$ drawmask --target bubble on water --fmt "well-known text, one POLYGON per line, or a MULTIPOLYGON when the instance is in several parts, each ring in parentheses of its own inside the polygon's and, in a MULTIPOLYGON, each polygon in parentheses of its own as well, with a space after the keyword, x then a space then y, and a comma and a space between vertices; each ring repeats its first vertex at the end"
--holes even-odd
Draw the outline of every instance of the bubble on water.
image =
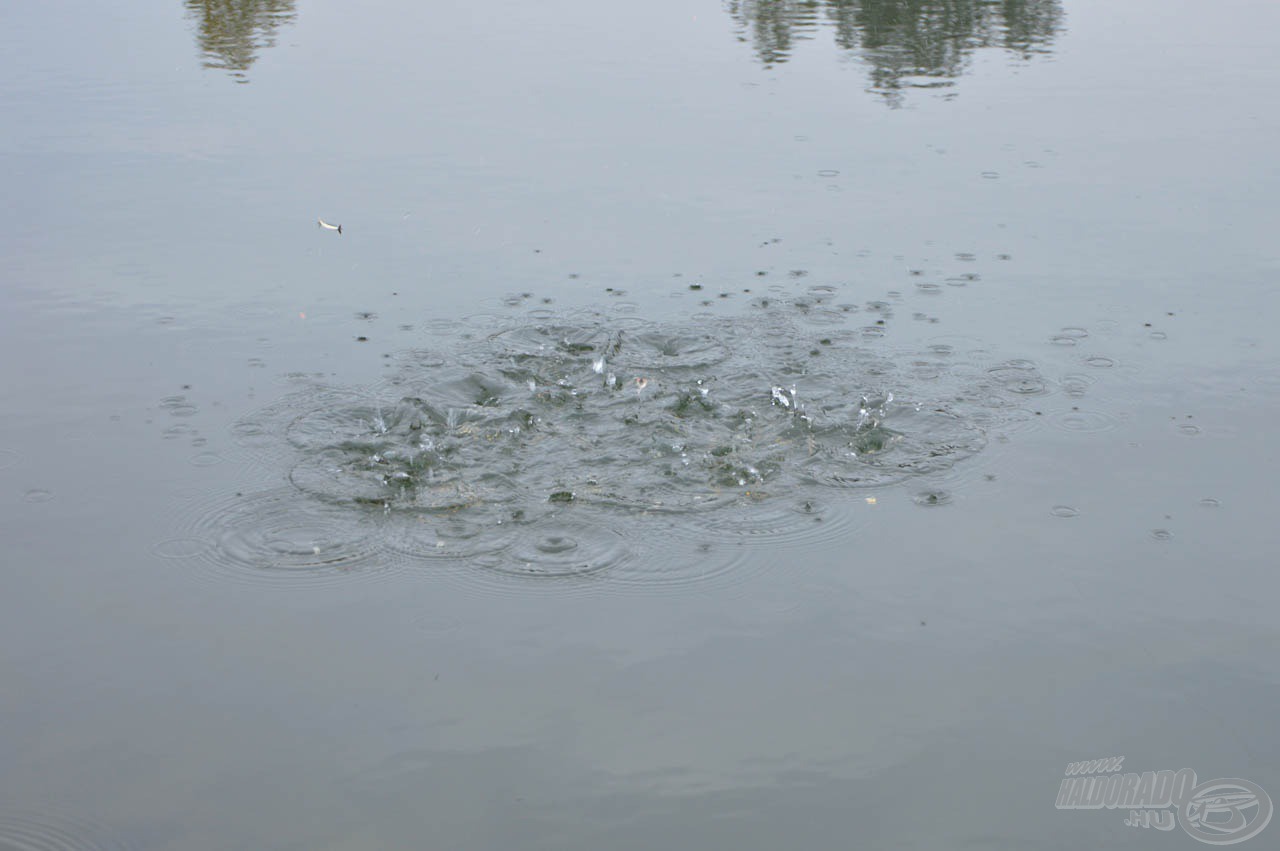
POLYGON ((1110 368, 1114 366, 1116 362, 1112 359, 1104 356, 1092 356, 1085 359, 1085 363, 1089 366, 1095 368, 1110 368))
POLYGON ((29 503, 43 503, 52 500, 54 495, 52 491, 46 489, 36 488, 27 490, 24 494, 24 499, 29 503))
POLYGON ((1202 433, 1202 429, 1194 424, 1184 424, 1179 424, 1177 428, 1180 433, 1186 436, 1197 436, 1202 433))
POLYGON ((1060 518, 1073 518, 1078 516, 1079 511, 1073 507, 1065 505, 1054 505, 1050 511, 1051 515, 1060 518))
POLYGON ((1215 498, 1207 497, 1208 498, 1201 499, 1199 503, 1201 507, 1214 508, 1221 507, 1221 501, 1215 498))
POLYGON ((1166 541, 1171 540, 1173 536, 1171 532, 1167 529, 1159 528, 1151 531, 1151 537, 1157 541, 1166 541))

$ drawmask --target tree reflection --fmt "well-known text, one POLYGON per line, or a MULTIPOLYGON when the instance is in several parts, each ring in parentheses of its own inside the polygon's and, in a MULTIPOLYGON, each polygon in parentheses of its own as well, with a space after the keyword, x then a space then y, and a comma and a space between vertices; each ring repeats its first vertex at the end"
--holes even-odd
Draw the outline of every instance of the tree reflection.
POLYGON ((962 73, 972 53, 979 48, 1001 47, 1024 59, 1047 51, 1062 25, 1063 12, 1060 0, 725 0, 726 8, 737 22, 741 40, 751 42, 760 61, 767 67, 787 61, 797 42, 813 38, 823 26, 833 29, 835 42, 841 49, 856 53, 870 66, 871 90, 882 94, 890 105, 900 106, 905 89, 948 87, 962 73))
POLYGON ((274 45, 277 30, 284 24, 293 22, 296 17, 295 0, 183 0, 187 13, 197 24, 197 41, 202 54, 204 67, 228 70, 241 84, 249 81, 246 72, 256 59, 259 50, 274 45))

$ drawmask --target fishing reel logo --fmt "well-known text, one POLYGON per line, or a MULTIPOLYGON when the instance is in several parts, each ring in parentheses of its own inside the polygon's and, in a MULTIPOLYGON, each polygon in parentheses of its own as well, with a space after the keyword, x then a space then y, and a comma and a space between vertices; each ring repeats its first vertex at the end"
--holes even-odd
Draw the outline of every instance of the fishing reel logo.
POLYGON ((1068 764, 1055 806, 1059 809, 1126 809, 1130 812, 1123 822, 1126 826, 1170 831, 1177 825, 1198 841, 1212 845, 1231 845, 1243 842, 1261 833, 1271 821, 1274 805, 1265 790, 1251 781, 1236 778, 1218 779, 1198 784, 1196 773, 1191 769, 1121 773, 1124 756, 1068 764))

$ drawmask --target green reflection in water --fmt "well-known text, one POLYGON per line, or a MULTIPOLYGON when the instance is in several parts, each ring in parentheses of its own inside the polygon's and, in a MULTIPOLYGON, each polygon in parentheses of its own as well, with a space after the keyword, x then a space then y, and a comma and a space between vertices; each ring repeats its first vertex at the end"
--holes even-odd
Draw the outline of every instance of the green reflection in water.
POLYGON ((197 39, 204 67, 227 70, 240 83, 248 83, 247 70, 255 61, 260 50, 274 45, 277 30, 283 25, 296 19, 295 0, 185 0, 184 4, 188 15, 197 24, 197 39))
POLYGON ((832 28, 837 46, 858 55, 870 68, 870 90, 879 94, 892 106, 900 106, 908 88, 947 88, 960 76, 973 52, 979 48, 1000 47, 1025 60, 1050 51, 1051 42, 1062 29, 1063 10, 1060 0, 726 0, 725 6, 739 26, 739 40, 751 42, 760 61, 767 67, 787 61, 798 42, 811 39, 824 27, 832 28))

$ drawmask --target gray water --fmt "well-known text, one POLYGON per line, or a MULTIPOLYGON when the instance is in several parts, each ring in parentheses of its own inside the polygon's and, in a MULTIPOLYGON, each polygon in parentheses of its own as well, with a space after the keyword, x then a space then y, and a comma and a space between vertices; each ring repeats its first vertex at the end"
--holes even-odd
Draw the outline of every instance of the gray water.
MULTIPOLYGON (((1252 3, 948 2, 414 4, 186 3, 121 7, 15 3, 0 13, 0 146, 7 203, 0 205, 0 577, 0 849, 1200 848, 1180 813, 1169 832, 1125 826, 1131 810, 1056 807, 1068 763, 1124 756, 1123 772, 1194 769, 1200 782, 1237 777, 1280 797, 1280 659, 1272 433, 1280 415, 1277 176, 1273 5, 1252 3)), ((1275 824, 1242 847, 1272 847, 1275 824)))

